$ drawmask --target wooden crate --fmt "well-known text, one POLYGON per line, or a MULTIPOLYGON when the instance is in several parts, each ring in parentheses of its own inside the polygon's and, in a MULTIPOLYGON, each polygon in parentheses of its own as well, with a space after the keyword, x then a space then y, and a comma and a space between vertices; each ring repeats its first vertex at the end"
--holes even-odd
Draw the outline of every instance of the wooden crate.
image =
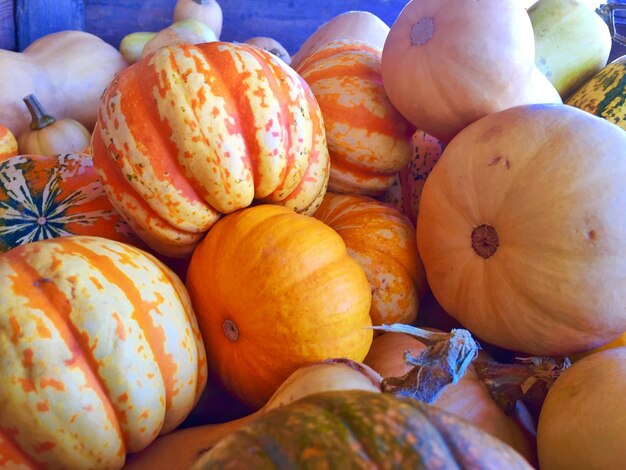
MULTIPOLYGON (((137 31, 158 31, 171 23, 176 0, 0 0, 0 49, 22 50, 37 38, 49 33, 66 29, 77 29, 91 32, 117 47, 125 34, 137 31)), ((388 24, 392 24, 407 0, 260 0, 225 0, 219 2, 223 11, 224 23, 221 39, 228 41, 243 41, 254 36, 269 36, 278 40, 290 53, 294 53, 309 35, 321 24, 342 12, 350 10, 366 10, 375 14, 388 24)))

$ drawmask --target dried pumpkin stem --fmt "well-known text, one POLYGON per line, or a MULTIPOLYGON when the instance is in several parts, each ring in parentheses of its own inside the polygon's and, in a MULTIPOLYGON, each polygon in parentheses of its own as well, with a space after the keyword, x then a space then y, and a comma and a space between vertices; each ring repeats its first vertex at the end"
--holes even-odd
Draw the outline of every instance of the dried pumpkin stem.
POLYGON ((403 333, 419 338, 428 347, 415 356, 406 353, 404 358, 407 364, 414 366, 408 373, 401 377, 389 377, 384 379, 382 383, 382 390, 400 396, 407 396, 430 404, 434 403, 447 385, 457 383, 463 376, 470 363, 477 357, 479 346, 466 329, 454 329, 449 333, 433 332, 404 324, 395 324, 372 327, 378 330, 403 333))
POLYGON ((33 94, 31 94, 22 99, 27 107, 31 116, 31 120, 30 129, 34 131, 40 130, 56 122, 56 119, 52 116, 46 113, 43 107, 33 94))
POLYGON ((538 357, 531 357, 527 358, 516 358, 520 363, 504 364, 493 361, 482 361, 474 363, 476 372, 486 385, 495 402, 507 413, 512 413, 518 400, 525 403, 533 415, 537 416, 548 391, 554 382, 571 364, 568 358, 559 359, 538 357))

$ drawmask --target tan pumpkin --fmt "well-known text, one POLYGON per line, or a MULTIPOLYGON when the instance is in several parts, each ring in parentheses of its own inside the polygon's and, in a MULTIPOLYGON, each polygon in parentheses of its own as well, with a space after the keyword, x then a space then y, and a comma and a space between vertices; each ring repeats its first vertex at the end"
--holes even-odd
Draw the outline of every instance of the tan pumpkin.
MULTIPOLYGON (((465 419, 478 428, 490 434, 511 446, 527 459, 532 464, 536 464, 536 444, 533 435, 521 425, 519 420, 515 420, 508 416, 492 398, 488 389, 479 377, 471 363, 462 378, 455 384, 449 384, 432 405, 465 419)), ((374 338, 372 345, 364 362, 384 378, 391 377, 401 377, 409 372, 413 368, 404 361, 404 355, 407 351, 411 356, 415 356, 425 349, 426 345, 417 338, 407 334, 386 332, 374 338)), ((480 350, 478 360, 488 359, 488 355, 480 350)))
POLYGON ((102 238, 75 236, 30 243, 0 255, 0 352, 3 361, 0 370, 0 460, 11 469, 24 465, 31 468, 122 468, 127 452, 138 452, 160 435, 177 427, 194 406, 206 380, 206 361, 202 342, 185 288, 175 275, 153 257, 131 246, 102 238))
POLYGON ((315 218, 296 213, 290 209, 274 205, 257 205, 225 216, 211 229, 193 253, 187 275, 187 285, 207 348, 210 369, 215 371, 228 390, 246 404, 257 409, 263 405, 289 375, 304 364, 334 357, 344 357, 360 362, 366 355, 372 339, 370 311, 371 297, 369 284, 361 267, 348 253, 340 235, 315 218))
POLYGON ((248 206, 254 201, 284 205, 299 212, 312 213, 319 205, 327 188, 329 161, 321 111, 306 82, 279 58, 257 47, 236 43, 213 42, 197 45, 178 45, 161 48, 122 72, 108 88, 102 99, 98 124, 93 137, 93 158, 108 195, 114 205, 142 238, 157 252, 171 256, 188 257, 199 241, 221 215, 248 206))
POLYGON ((540 413, 537 435, 539 464, 541 469, 617 469, 623 466, 626 455, 624 444, 626 440, 626 402, 624 394, 626 387, 626 347, 619 347, 595 353, 575 363, 568 369, 564 371, 549 390, 540 413))
POLYGON ((608 121, 567 105, 535 105, 517 107, 489 115, 464 129, 449 144, 424 185, 417 225, 417 241, 431 290, 442 307, 479 338, 504 348, 540 356, 558 356, 591 349, 611 341, 626 330, 626 291, 622 288, 626 278, 626 220, 623 216, 626 199, 623 182, 626 178, 626 132, 608 121))
POLYGON ((467 125, 488 114, 518 105, 553 102, 560 103, 561 99, 555 88, 535 65, 533 29, 529 17, 519 0, 488 0, 459 2, 448 0, 413 0, 406 5, 392 26, 384 46, 382 58, 382 76, 385 89, 393 105, 417 128, 446 143, 467 125))
POLYGON ((253 45, 261 48, 269 52, 278 57, 282 60, 287 64, 291 64, 291 59, 290 55, 286 49, 276 40, 274 38, 262 36, 259 36, 250 38, 245 41, 246 44, 253 45))
POLYGON ((314 217, 328 225, 340 235, 345 243, 349 254, 359 262, 367 277, 372 293, 372 304, 370 310, 373 325, 400 323, 412 323, 417 317, 420 299, 427 289, 424 269, 418 254, 415 239, 415 227, 396 208, 368 197, 327 193, 319 209, 314 213, 314 217))
POLYGON ((412 153, 411 138, 415 130, 413 126, 401 116, 386 96, 380 73, 381 49, 353 40, 339 40, 325 44, 301 61, 295 69, 309 85, 320 106, 323 116, 331 162, 329 188, 333 191, 342 193, 378 195, 385 191, 391 184, 397 172, 409 163, 412 153))
POLYGON ((18 155, 18 146, 16 138, 13 134, 7 127, 0 125, 0 162, 14 156, 18 155))
POLYGON ((64 31, 46 35, 32 43, 22 52, 0 50, 0 84, 0 122, 18 136, 28 128, 31 121, 29 113, 21 99, 30 94, 37 96, 46 106, 47 111, 52 115, 77 120, 90 130, 95 125, 100 98, 106 86, 118 72, 128 66, 119 51, 96 36, 82 31, 64 31))
POLYGON ((193 19, 183 19, 175 22, 158 32, 147 40, 139 56, 144 57, 156 50, 167 45, 184 44, 196 44, 217 41, 218 37, 211 27, 201 21, 193 19))
POLYGON ((370 12, 366 11, 347 11, 336 16, 327 22, 318 27, 306 40, 297 52, 293 55, 291 64, 294 68, 299 66, 302 60, 309 56, 319 48, 332 41, 345 39, 365 42, 373 47, 382 49, 389 31, 389 26, 377 16, 370 12))
POLYGON ((30 128, 18 136, 18 146, 21 154, 29 154, 51 156, 66 153, 77 153, 90 146, 91 134, 87 128, 76 120, 67 118, 58 119, 46 113, 44 108, 34 95, 29 95, 23 99, 32 117, 30 128))
POLYGON ((219 3, 215 0, 177 0, 174 8, 173 17, 174 22, 187 19, 191 19, 203 22, 209 26, 214 32, 218 39, 221 34, 223 23, 223 13, 219 3))

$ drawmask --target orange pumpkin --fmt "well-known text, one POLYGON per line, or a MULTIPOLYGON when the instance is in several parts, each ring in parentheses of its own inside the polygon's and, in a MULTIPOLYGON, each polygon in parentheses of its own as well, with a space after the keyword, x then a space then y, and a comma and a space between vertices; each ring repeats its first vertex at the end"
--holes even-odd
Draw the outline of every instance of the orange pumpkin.
MULTIPOLYGON (((505 442, 520 453, 531 463, 536 463, 536 450, 533 436, 515 420, 507 415, 492 398, 488 389, 475 371, 474 367, 471 363, 462 378, 455 384, 448 384, 433 404, 436 407, 463 418, 475 426, 505 442)), ((392 333, 388 332, 374 338, 372 345, 363 363, 369 366, 384 377, 401 377, 408 373, 413 367, 404 361, 404 355, 407 351, 411 356, 415 356, 427 348, 418 338, 402 333, 392 333)), ((484 360, 488 355, 480 350, 479 355, 484 360)))
POLYGON ((164 255, 187 256, 222 213, 229 213, 249 205, 255 200, 287 206, 299 212, 310 213, 317 208, 326 190, 329 161, 321 113, 313 95, 304 80, 276 56, 256 47, 237 43, 212 42, 198 45, 178 45, 161 48, 120 73, 107 89, 100 105, 98 122, 93 138, 93 159, 112 203, 151 247, 164 255))
POLYGON ((132 246, 98 237, 74 236, 26 244, 0 255, 0 353, 2 359, 0 397, 0 461, 16 468, 22 464, 36 468, 122 468, 126 453, 142 450, 159 435, 177 427, 193 407, 205 384, 207 371, 204 349, 188 296, 180 280, 155 258, 132 246))
POLYGON ((540 356, 560 356, 591 349, 611 341, 626 330, 626 289, 626 218, 622 215, 626 202, 626 132, 608 121, 567 105, 535 105, 517 107, 489 115, 466 128, 449 143, 424 186, 417 223, 417 241, 431 290, 442 307, 480 339, 505 348, 540 356))
POLYGON ((23 155, 17 156, 0 163, 0 253, 29 242, 71 235, 88 235, 99 236, 140 246, 141 242, 111 204, 107 197, 94 169, 91 156, 76 154, 62 154, 57 156, 23 155))
POLYGON ((288 208, 272 205, 259 205, 227 215, 214 226, 193 253, 187 276, 187 285, 205 342, 210 369, 215 371, 227 388, 246 404, 254 408, 260 408, 291 373, 304 364, 333 357, 345 357, 358 362, 365 357, 372 339, 370 312, 371 297, 369 283, 359 264, 349 256, 342 238, 329 227, 314 218, 298 214, 288 208))
POLYGON ((335 192, 373 195, 380 194, 391 185, 396 173, 409 163, 412 154, 411 137, 415 129, 392 105, 385 92, 380 73, 381 49, 359 41, 349 40, 340 40, 325 44, 300 62, 296 70, 308 83, 318 102, 322 111, 331 161, 329 188, 335 192))
POLYGON ((392 103, 416 127, 444 142, 448 141, 467 125, 488 114, 518 105, 537 103, 560 103, 561 99, 556 89, 535 65, 534 36, 531 21, 519 0, 452 1, 448 0, 412 0, 405 6, 392 26, 383 49, 381 70, 385 89, 392 103))
POLYGON ((7 127, 0 125, 0 162, 18 154, 18 146, 16 138, 13 134, 7 127))
POLYGON ((372 302, 370 313, 373 325, 400 323, 412 323, 418 314, 419 302, 426 289, 425 273, 418 253, 415 238, 415 227, 395 208, 366 196, 356 196, 327 193, 319 209, 315 212, 314 216, 335 230, 343 239, 350 255, 358 261, 367 276, 372 292, 372 302))

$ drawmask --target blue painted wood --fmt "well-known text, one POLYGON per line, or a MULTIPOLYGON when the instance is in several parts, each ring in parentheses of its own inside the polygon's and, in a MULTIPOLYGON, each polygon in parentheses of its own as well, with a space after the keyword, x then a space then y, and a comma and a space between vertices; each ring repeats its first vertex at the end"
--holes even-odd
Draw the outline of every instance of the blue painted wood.
POLYGON ((0 49, 14 50, 17 46, 17 42, 14 17, 15 5, 15 0, 0 0, 0 49))
POLYGON ((84 0, 16 0, 15 18, 17 35, 17 50, 22 50, 38 38, 53 32, 65 30, 84 30, 84 0))

